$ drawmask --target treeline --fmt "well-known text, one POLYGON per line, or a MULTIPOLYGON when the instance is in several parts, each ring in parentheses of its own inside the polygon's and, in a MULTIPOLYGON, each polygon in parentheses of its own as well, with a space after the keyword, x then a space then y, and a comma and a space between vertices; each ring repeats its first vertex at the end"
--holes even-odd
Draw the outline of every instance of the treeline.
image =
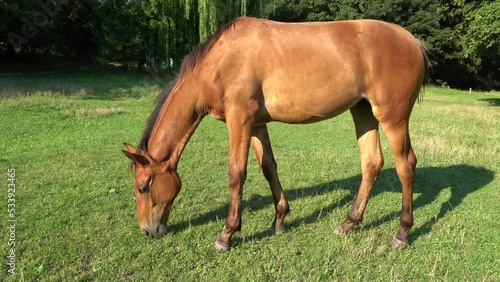
POLYGON ((172 71, 178 68, 183 56, 205 39, 224 23, 240 16, 252 16, 283 21, 318 21, 369 18, 383 20, 401 25, 427 43, 433 65, 433 79, 435 83, 464 88, 500 89, 500 1, 491 0, 475 1, 453 0, 296 0, 78 0, 2 0, 0 4, 0 52, 3 58, 49 55, 117 63, 127 68, 154 73, 161 71, 172 71))

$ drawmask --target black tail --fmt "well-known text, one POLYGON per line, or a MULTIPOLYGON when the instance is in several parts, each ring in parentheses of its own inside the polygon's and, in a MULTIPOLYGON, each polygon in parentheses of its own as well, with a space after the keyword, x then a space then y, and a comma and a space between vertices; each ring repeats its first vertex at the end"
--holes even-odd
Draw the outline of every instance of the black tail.
POLYGON ((428 55, 429 52, 427 47, 423 41, 419 40, 418 41, 419 47, 421 51, 423 57, 424 63, 424 75, 423 86, 427 85, 429 82, 430 76, 431 71, 432 73, 432 68, 428 55))

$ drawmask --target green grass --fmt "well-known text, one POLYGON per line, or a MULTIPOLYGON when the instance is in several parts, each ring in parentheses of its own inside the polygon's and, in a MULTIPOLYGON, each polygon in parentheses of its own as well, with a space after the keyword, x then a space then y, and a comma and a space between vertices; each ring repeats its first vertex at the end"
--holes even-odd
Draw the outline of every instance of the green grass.
POLYGON ((282 183, 293 211, 286 219, 287 233, 270 237, 269 229, 274 213, 270 191, 251 153, 244 195, 243 230, 234 236, 231 253, 214 253, 213 246, 216 236, 223 228, 228 207, 227 169, 228 149, 225 125, 208 116, 202 123, 188 145, 179 165, 183 188, 175 203, 169 224, 170 233, 161 239, 148 239, 139 231, 132 189, 133 177, 127 172, 128 160, 121 154, 122 142, 137 143, 153 104, 154 98, 166 82, 134 76, 76 74, 72 75, 0 77, 0 180, 1 256, 0 281, 117 280, 250 281, 498 281, 500 277, 500 227, 498 213, 500 209, 500 144, 500 93, 469 93, 449 89, 428 87, 422 102, 415 107, 411 123, 412 140, 419 160, 415 192, 415 225, 410 235, 412 246, 404 250, 394 249, 389 245, 398 227, 401 201, 400 187, 394 168, 394 160, 384 136, 382 141, 386 163, 374 190, 362 225, 346 237, 332 235, 334 228, 344 220, 360 182, 359 155, 351 118, 348 113, 324 122, 307 125, 270 124, 269 129, 282 183), (6 257, 9 253, 7 221, 7 168, 16 169, 16 275, 7 275, 6 257))

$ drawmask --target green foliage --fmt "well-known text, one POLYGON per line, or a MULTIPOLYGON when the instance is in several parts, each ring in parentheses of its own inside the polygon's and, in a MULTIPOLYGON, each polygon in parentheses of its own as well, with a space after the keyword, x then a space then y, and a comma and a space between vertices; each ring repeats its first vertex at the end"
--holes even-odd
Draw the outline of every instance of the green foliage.
POLYGON ((100 54, 112 61, 120 62, 130 68, 130 64, 134 62, 139 66, 144 63, 145 56, 147 56, 146 49, 146 45, 148 33, 148 22, 144 21, 145 15, 141 5, 141 1, 134 1, 123 0, 119 1, 111 1, 103 2, 98 11, 98 15, 102 20, 99 32, 96 39, 100 48, 100 54))
MULTIPOLYGON (((441 2, 440 11, 445 17, 441 20, 441 26, 448 28, 452 30, 452 34, 449 41, 453 43, 455 52, 448 52, 455 56, 455 61, 450 64, 453 68, 445 69, 447 76, 443 77, 443 80, 453 80, 453 78, 459 78, 463 82, 457 85, 463 87, 484 88, 488 89, 495 88, 500 88, 500 65, 498 45, 495 46, 500 31, 497 18, 500 13, 498 1, 487 0, 475 1, 449 0, 441 2)), ((448 64, 441 64, 441 69, 448 64)))
POLYGON ((468 27, 463 40, 463 45, 468 56, 478 58, 480 61, 478 65, 478 73, 481 75, 480 80, 490 88, 496 88, 500 87, 500 83, 499 79, 500 75, 500 23, 499 19, 500 15, 500 2, 495 1, 493 2, 484 4, 477 9, 473 10, 467 15, 468 27))
POLYGON ((0 52, 4 54, 53 54, 67 56, 82 56, 87 57, 94 56, 98 48, 92 38, 94 32, 99 25, 99 19, 97 15, 99 0, 71 1, 58 0, 48 1, 30 1, 26 0, 16 1, 8 0, 0 4, 0 14, 2 20, 0 24, 0 52))
POLYGON ((181 59, 198 44, 212 34, 223 24, 239 16, 249 14, 254 11, 259 12, 262 8, 261 2, 241 0, 231 1, 186 0, 158 1, 104 1, 101 5, 102 30, 98 37, 104 44, 97 44, 102 47, 101 54, 107 58, 111 58, 123 64, 137 63, 138 68, 150 67, 153 72, 163 69, 171 70, 179 67, 181 59))
POLYGON ((467 51, 471 54, 477 54, 481 55, 491 50, 491 52, 496 52, 497 55, 500 54, 500 22, 498 17, 500 16, 500 2, 497 1, 489 3, 485 3, 477 9, 470 12, 467 19, 469 23, 468 27, 467 36, 469 38, 469 42, 467 42, 467 51))
POLYGON ((433 82, 461 88, 500 89, 500 46, 499 42, 500 32, 500 2, 491 0, 466 1, 462 0, 340 0, 336 1, 320 0, 155 0, 148 1, 132 0, 79 0, 75 1, 57 0, 34 1, 24 0, 2 0, 0 4, 0 53, 9 55, 16 54, 38 55, 47 54, 71 57, 98 58, 120 64, 128 69, 135 68, 155 73, 161 70, 171 71, 177 69, 183 57, 225 23, 237 17, 247 15, 285 21, 318 21, 368 18, 384 20, 403 26, 428 45, 433 66, 433 82))

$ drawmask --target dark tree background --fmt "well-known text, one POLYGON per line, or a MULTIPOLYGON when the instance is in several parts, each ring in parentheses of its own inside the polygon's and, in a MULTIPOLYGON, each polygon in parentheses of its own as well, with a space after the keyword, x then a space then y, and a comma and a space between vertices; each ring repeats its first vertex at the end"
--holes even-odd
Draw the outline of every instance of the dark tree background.
POLYGON ((318 21, 368 18, 384 20, 403 26, 428 45, 433 65, 432 79, 436 83, 460 88, 491 89, 500 89, 500 1, 489 0, 477 1, 447 0, 298 0, 132 0, 0 0, 0 59, 5 60, 33 60, 42 56, 60 57, 65 59, 111 63, 130 69, 155 73, 177 69, 183 56, 212 33, 224 23, 243 15, 286 21, 318 21))

